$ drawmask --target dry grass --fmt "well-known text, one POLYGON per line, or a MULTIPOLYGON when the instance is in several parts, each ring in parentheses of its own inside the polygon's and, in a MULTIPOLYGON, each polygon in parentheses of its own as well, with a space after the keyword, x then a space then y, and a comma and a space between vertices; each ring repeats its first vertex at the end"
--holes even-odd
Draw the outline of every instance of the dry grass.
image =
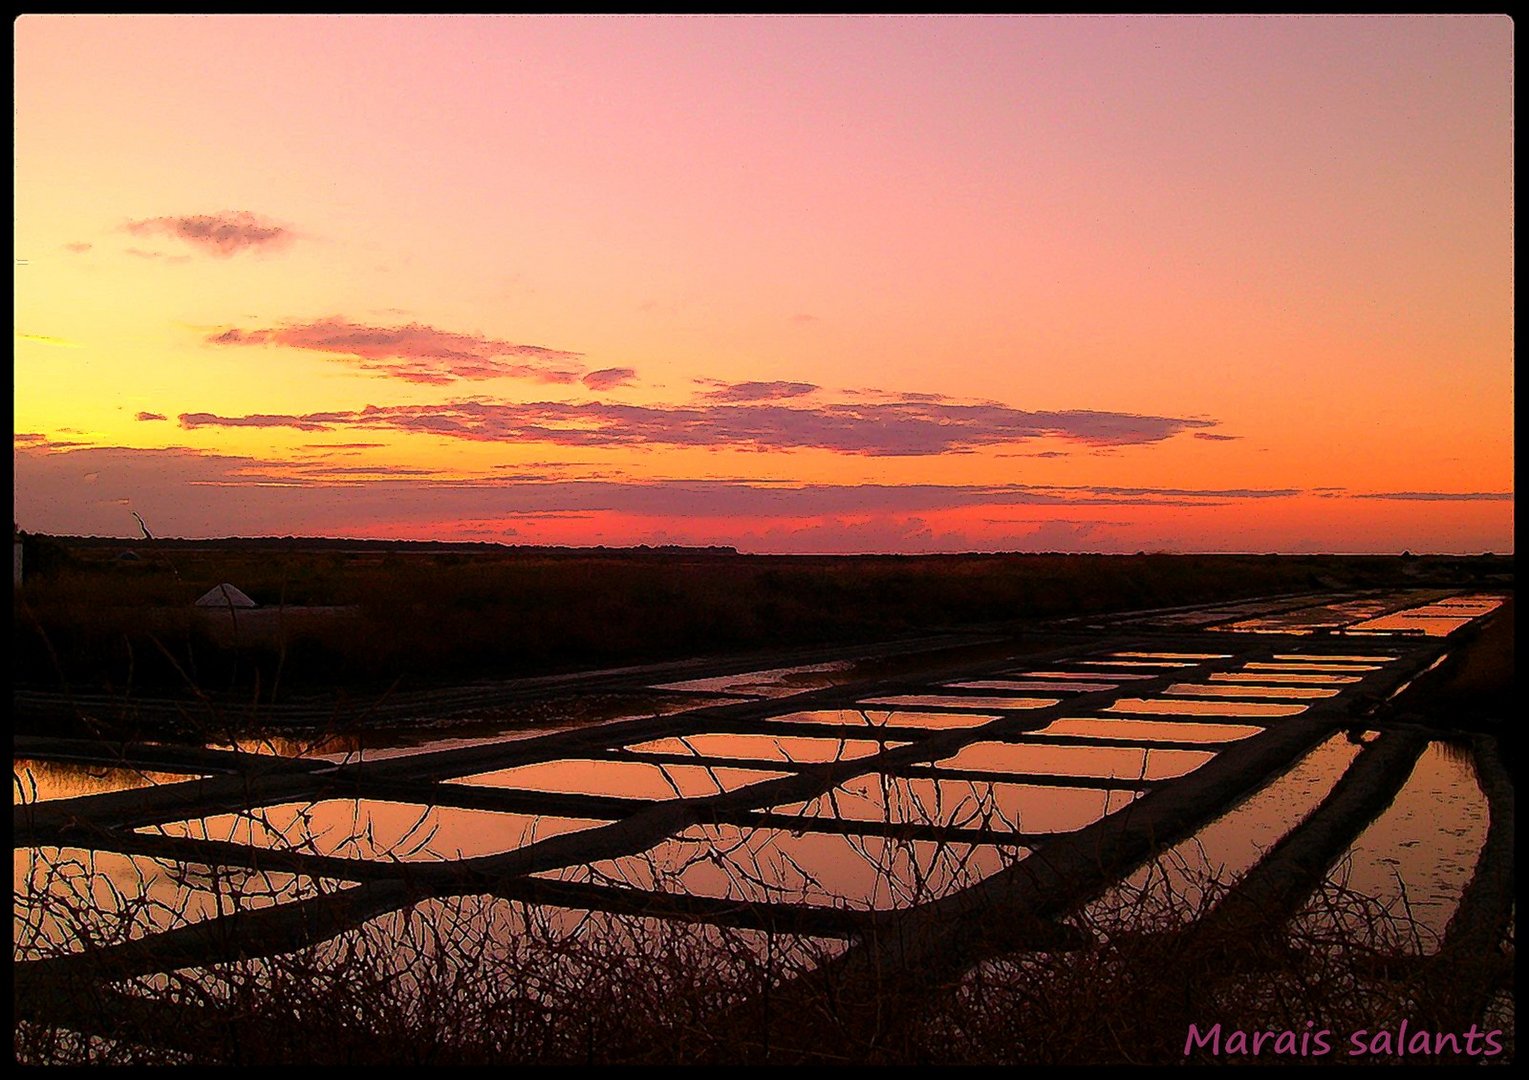
MULTIPOLYGON (((486 895, 425 900, 318 944, 276 956, 115 980, 84 975, 16 1002, 15 1055, 23 1063, 610 1064, 811 1060, 799 1046, 788 1058, 769 1045, 769 1032, 797 1026, 792 1017, 770 1014, 771 995, 841 953, 846 943, 772 932, 550 908, 486 895)), ((1181 932, 1223 895, 1229 883, 1208 877, 1186 882, 1182 866, 1100 897, 1069 920, 1095 942, 1084 951, 995 955, 931 994, 916 1018, 859 1045, 831 1047, 833 1056, 863 1063, 1033 1064, 1182 1064, 1187 1023, 1251 1031, 1331 1031, 1334 1051, 1323 1063, 1374 1062, 1374 1056, 1347 1057, 1350 1031, 1430 1027, 1420 936, 1407 917, 1329 881, 1277 941, 1234 943, 1202 970, 1185 970, 1181 932)), ((16 892, 17 956, 63 955, 88 943, 104 945, 195 921, 211 910, 252 909, 339 884, 158 863, 173 880, 147 881, 145 866, 103 865, 78 854, 41 852, 16 892)), ((1512 995, 1498 995, 1485 1024, 1504 1029, 1501 1062, 1512 1058, 1512 995)), ((796 997, 804 1027, 832 1011, 834 1002, 796 997)), ((1260 1059, 1201 1051, 1193 1059, 1224 1062, 1260 1059)), ((938 895, 928 877, 919 901, 938 895)))

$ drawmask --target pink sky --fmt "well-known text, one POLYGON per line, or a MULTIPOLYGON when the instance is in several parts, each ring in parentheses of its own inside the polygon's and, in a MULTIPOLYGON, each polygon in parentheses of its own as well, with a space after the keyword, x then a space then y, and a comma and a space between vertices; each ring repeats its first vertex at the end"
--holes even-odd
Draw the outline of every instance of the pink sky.
POLYGON ((754 551, 1090 550, 1512 551, 1512 22, 1504 17, 339 18, 26 16, 16 23, 15 520, 30 531, 135 536, 135 510, 161 535, 324 534, 582 544, 723 543, 754 551))

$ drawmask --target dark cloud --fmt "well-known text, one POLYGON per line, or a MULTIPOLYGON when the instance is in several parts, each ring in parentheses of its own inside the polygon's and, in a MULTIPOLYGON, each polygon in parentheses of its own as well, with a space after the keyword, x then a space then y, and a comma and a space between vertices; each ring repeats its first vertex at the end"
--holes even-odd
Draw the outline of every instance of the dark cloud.
POLYGON ((1481 501, 1512 501, 1515 497, 1512 491, 1506 492, 1393 492, 1371 493, 1350 493, 1339 497, 1403 501, 1464 501, 1468 502, 1481 501))
POLYGON ((336 442, 334 443, 312 443, 300 444, 299 449, 346 450, 380 448, 387 444, 376 442, 336 442))
MULTIPOLYGON (((928 403, 953 402, 957 399, 940 393, 890 392, 873 388, 852 388, 843 390, 840 393, 856 400, 862 400, 901 403, 928 403)), ((982 404, 1000 404, 997 402, 985 402, 982 404)))
POLYGON ((1303 489, 1258 489, 1244 488, 1222 489, 1197 489, 1096 486, 1088 489, 1106 495, 1122 495, 1183 496, 1199 498, 1239 499, 1252 498, 1274 498, 1289 497, 1302 494, 1303 489))
POLYGON ((385 429, 495 442, 534 442, 583 447, 675 446, 758 450, 820 449, 865 456, 911 456, 941 454, 1052 437, 1098 447, 1153 444, 1187 430, 1213 426, 1213 421, 1085 410, 1027 411, 1000 405, 968 405, 914 401, 829 404, 799 407, 772 404, 628 405, 604 402, 570 403, 517 403, 470 400, 427 405, 369 406, 357 412, 223 417, 207 413, 181 414, 183 427, 226 426, 292 427, 302 430, 385 429))
MULTIPOLYGON (((58 439, 43 433, 33 432, 13 433, 13 445, 17 450, 50 454, 54 452, 82 448, 93 448, 97 445, 87 439, 58 439)), ((57 431, 75 435, 81 434, 76 430, 71 428, 61 428, 57 431)))
MULTIPOLYGON (((73 535, 138 536, 129 507, 139 510, 165 536, 295 535, 448 538, 475 527, 542 543, 724 543, 749 551, 1245 550, 1248 513, 1228 514, 1217 508, 1239 501, 1189 489, 1050 487, 1016 485, 845 485, 682 479, 630 481, 504 477, 446 480, 388 469, 355 473, 178 447, 147 449, 53 445, 36 433, 21 433, 14 452, 14 518, 29 530, 73 535), (1205 530, 1159 535, 1159 526, 1186 529, 1192 520, 1205 530), (1164 506, 1185 508, 1172 514, 1134 512, 1164 506)), ((1394 514, 1410 518, 1405 546, 1415 550, 1470 551, 1502 549, 1502 524, 1471 525, 1463 502, 1424 511, 1395 504, 1394 514)), ((1279 505, 1260 506, 1258 550, 1299 550, 1306 518, 1299 511, 1288 521, 1279 505)), ((1328 537, 1317 550, 1374 551, 1370 543, 1328 537)), ((1249 497, 1273 497, 1281 491, 1248 489, 1249 497)), ((1512 508, 1493 500, 1497 520, 1512 508)))
POLYGON ((1110 523, 1094 521, 1051 520, 1042 523, 1024 536, 1022 546, 1028 550, 1076 551, 1099 550, 1108 543, 1107 538, 1101 531, 1110 527, 1110 523))
MULTIPOLYGON (((13 449, 15 518, 32 531, 137 536, 136 524, 123 508, 128 502, 166 536, 293 535, 450 537, 462 527, 504 528, 539 520, 547 524, 525 533, 536 543, 728 543, 750 551, 1153 550, 1186 546, 1185 536, 1158 536, 1154 522, 1198 522, 1211 533, 1188 538, 1195 550, 1238 550, 1249 510, 1230 515, 1221 509, 1257 500, 1262 550, 1293 550, 1280 499, 1289 489, 1212 489, 1004 484, 800 484, 729 479, 598 479, 583 471, 576 479, 523 470, 518 474, 445 479, 372 461, 359 469, 225 454, 187 448, 72 447, 23 431, 13 449), (1151 508, 1180 508, 1165 516, 1151 508), (1213 532, 1223 520, 1231 531, 1213 532)), ((1414 550, 1487 550, 1493 548, 1498 524, 1457 535, 1465 502, 1428 511, 1394 511, 1419 516, 1407 535, 1414 550)))
MULTIPOLYGON (((634 519, 675 522, 713 537, 750 534, 770 550, 827 550, 827 534, 784 538, 810 525, 835 535, 834 544, 852 544, 861 531, 852 523, 875 518, 881 522, 859 539, 885 550, 898 550, 894 541, 914 540, 903 528, 910 517, 985 507, 1052 513, 1058 510, 1162 506, 1213 507, 1227 501, 1220 492, 1191 492, 1184 489, 1128 489, 1131 495, 1089 486, 825 484, 676 479, 646 481, 540 478, 534 475, 457 480, 432 478, 417 469, 267 460, 174 447, 155 449, 96 447, 73 449, 22 437, 15 449, 17 515, 31 527, 63 532, 134 532, 131 520, 117 520, 123 498, 161 523, 165 535, 337 534, 382 525, 423 521, 453 528, 455 523, 554 515, 615 514, 634 519)), ((1033 544, 1056 548, 1100 537, 1015 521, 1011 547, 1033 544)), ((1252 491, 1249 498, 1278 494, 1252 491)))
POLYGON ((706 379, 702 384, 716 387, 699 395, 706 400, 733 403, 766 401, 787 399, 807 395, 819 389, 815 384, 786 381, 750 381, 729 383, 706 379))
POLYGON ((300 462, 290 466, 301 476, 324 476, 367 475, 388 477, 425 476, 432 475, 429 469, 388 465, 363 465, 323 464, 311 462, 300 462))
POLYGON ((408 382, 441 385, 455 381, 506 377, 530 379, 546 383, 572 383, 580 374, 570 363, 580 357, 577 353, 444 330, 418 323, 390 327, 354 323, 340 316, 310 322, 256 329, 231 328, 206 338, 209 343, 228 346, 273 345, 318 352, 408 382))
POLYGON ((1194 438, 1212 441, 1234 441, 1239 440, 1241 436, 1204 432, 1195 432, 1194 438))
POLYGON ((227 257, 243 251, 278 248, 285 245, 292 237, 291 230, 245 211, 227 211, 213 214, 156 217, 127 222, 125 229, 136 235, 163 235, 177 238, 216 256, 227 257))
POLYGON ((635 368, 608 368, 590 372, 582 378, 582 384, 593 390, 602 391, 611 389, 628 384, 635 380, 636 374, 635 368))
POLYGON ((349 414, 314 414, 309 418, 280 415, 253 414, 240 417, 221 417, 206 413, 181 413, 177 419, 183 428, 192 429, 205 426, 293 428, 306 431, 330 431, 335 416, 349 414))
POLYGON ((151 412, 141 411, 136 414, 137 421, 163 421, 167 419, 166 415, 151 412))

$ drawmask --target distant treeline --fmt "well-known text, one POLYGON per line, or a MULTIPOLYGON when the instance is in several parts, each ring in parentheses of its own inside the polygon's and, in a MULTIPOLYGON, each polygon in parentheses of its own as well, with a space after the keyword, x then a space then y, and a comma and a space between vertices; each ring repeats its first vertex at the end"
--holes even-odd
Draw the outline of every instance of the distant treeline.
POLYGON ((1404 587, 1512 590, 1512 556, 1432 556, 992 554, 876 556, 760 556, 719 549, 546 549, 351 540, 339 550, 318 539, 307 549, 279 540, 48 542, 55 558, 16 592, 13 647, 17 683, 42 688, 108 688, 131 693, 188 688, 239 695, 343 687, 359 691, 522 676, 779 647, 866 643, 949 630, 1023 628, 1031 620, 1233 600, 1261 595, 1404 587), (264 621, 280 627, 279 639, 245 633, 235 648, 192 602, 223 581, 234 584, 269 612, 264 621), (344 616, 303 615, 304 608, 347 608, 344 616))
POLYGON ((121 551, 125 550, 365 552, 476 553, 521 553, 540 556, 586 557, 592 552, 613 555, 695 554, 724 556, 737 554, 735 548, 723 546, 643 545, 628 547, 577 547, 507 544, 488 541, 455 541, 305 537, 239 537, 196 539, 173 538, 133 539, 103 537, 51 536, 51 540, 69 548, 121 551))

